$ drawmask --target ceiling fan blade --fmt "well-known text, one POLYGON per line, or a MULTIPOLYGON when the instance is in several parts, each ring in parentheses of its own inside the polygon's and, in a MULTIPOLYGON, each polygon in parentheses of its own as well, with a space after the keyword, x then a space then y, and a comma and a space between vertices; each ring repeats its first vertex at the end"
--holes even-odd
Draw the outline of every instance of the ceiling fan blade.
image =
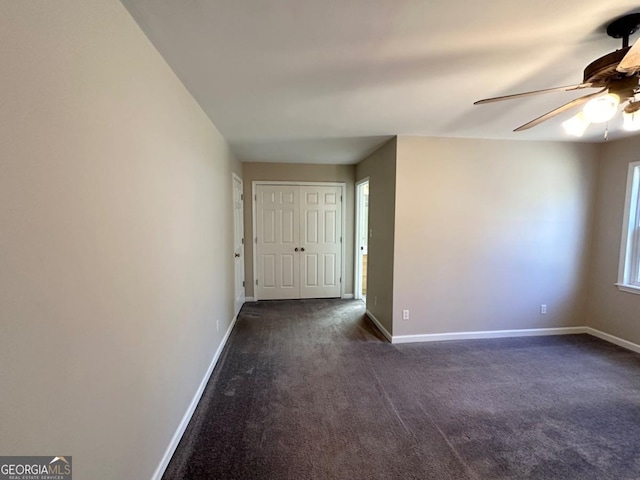
POLYGON ((640 40, 637 40, 635 43, 622 59, 616 68, 617 71, 623 73, 634 73, 640 70, 640 40))
POLYGON ((587 102, 589 100, 600 95, 608 90, 608 87, 605 88, 599 91, 573 100, 519 127, 513 131, 517 132, 529 129, 559 114, 572 108, 587 102))
POLYGON ((565 91, 569 91, 582 89, 587 88, 594 88, 592 83, 583 83, 581 84, 545 89, 504 96, 497 97, 485 99, 474 102, 474 105, 484 104, 489 103, 507 100, 529 96, 547 93, 565 91))

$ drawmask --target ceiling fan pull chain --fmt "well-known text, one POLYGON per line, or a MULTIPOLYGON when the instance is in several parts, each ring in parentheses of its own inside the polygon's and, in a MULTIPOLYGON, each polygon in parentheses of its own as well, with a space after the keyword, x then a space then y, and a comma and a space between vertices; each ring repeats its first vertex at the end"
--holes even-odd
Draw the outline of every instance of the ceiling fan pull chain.
POLYGON ((609 126, 609 122, 606 122, 604 136, 604 141, 608 141, 608 134, 609 126))

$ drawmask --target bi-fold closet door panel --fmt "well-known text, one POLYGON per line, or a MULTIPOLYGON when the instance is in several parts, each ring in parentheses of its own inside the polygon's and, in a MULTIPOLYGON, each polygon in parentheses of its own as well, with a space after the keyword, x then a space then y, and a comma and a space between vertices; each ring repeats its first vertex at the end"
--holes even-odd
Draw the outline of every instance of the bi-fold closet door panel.
POLYGON ((300 186, 300 193, 300 241, 301 245, 300 274, 300 298, 328 298, 340 296, 341 257, 341 230, 342 229, 340 187, 308 186, 300 186))
POLYGON ((299 249, 299 187, 295 186, 267 185, 259 185, 256 191, 257 200, 256 217, 256 249, 257 277, 258 283, 255 287, 259 299, 295 299, 300 298, 299 278, 299 254, 295 249, 299 249))
POLYGON ((256 258, 257 278, 256 293, 258 299, 339 298, 341 293, 342 247, 342 208, 341 190, 340 186, 292 185, 256 185, 256 258))

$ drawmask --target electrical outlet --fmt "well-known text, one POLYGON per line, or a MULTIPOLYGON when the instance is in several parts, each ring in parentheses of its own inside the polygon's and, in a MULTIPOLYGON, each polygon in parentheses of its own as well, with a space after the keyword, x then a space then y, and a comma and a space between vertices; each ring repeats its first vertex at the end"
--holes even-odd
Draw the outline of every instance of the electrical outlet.
POLYGON ((216 322, 216 330, 219 331, 219 319, 217 319, 216 322))
POLYGON ((540 307, 540 314, 545 315, 547 312, 547 305, 545 304, 541 304, 540 307))
POLYGON ((377 306, 377 296, 374 296, 374 306, 377 306))
POLYGON ((409 320, 409 310, 403 310, 402 312, 402 316, 403 320, 409 320))

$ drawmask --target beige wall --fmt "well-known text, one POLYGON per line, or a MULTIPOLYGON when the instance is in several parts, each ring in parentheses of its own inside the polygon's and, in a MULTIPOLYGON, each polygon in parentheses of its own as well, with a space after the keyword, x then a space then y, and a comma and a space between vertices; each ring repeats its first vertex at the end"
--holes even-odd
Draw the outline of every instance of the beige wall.
POLYGON ((369 177, 369 213, 368 226, 372 234, 368 240, 367 293, 367 309, 386 329, 389 333, 394 334, 394 326, 392 322, 393 307, 394 235, 396 183, 396 153, 397 139, 394 137, 356 166, 356 181, 369 177))
POLYGON ((585 325, 589 243, 595 198, 598 146, 577 144, 399 137, 397 167, 393 322, 395 335, 402 335, 489 330, 559 327, 585 325), (410 309, 410 320, 402 320, 402 309, 410 309), (540 304, 548 305, 548 315, 540 315, 540 304))
POLYGON ((589 296, 589 326, 640 345, 640 295, 619 291, 614 284, 617 282, 628 167, 629 163, 640 160, 640 137, 634 137, 629 139, 606 143, 601 146, 601 158, 598 179, 598 190, 593 248, 593 258, 589 296))
POLYGON ((222 137, 117 0, 57 0, 53 2, 3 1, 0 40, 2 107, 0 111, 0 403, 0 451, 4 455, 54 455, 61 452, 74 456, 74 479, 150 479, 183 416, 233 316, 233 284, 231 171, 241 172, 222 137))
POLYGON ((244 216, 245 246, 245 263, 246 297, 253 297, 253 241, 249 240, 254 238, 252 216, 252 181, 288 181, 311 182, 346 182, 345 209, 346 213, 345 252, 345 294, 353 294, 354 272, 353 268, 354 256, 354 189, 355 165, 307 164, 247 162, 242 164, 244 187, 244 216))

